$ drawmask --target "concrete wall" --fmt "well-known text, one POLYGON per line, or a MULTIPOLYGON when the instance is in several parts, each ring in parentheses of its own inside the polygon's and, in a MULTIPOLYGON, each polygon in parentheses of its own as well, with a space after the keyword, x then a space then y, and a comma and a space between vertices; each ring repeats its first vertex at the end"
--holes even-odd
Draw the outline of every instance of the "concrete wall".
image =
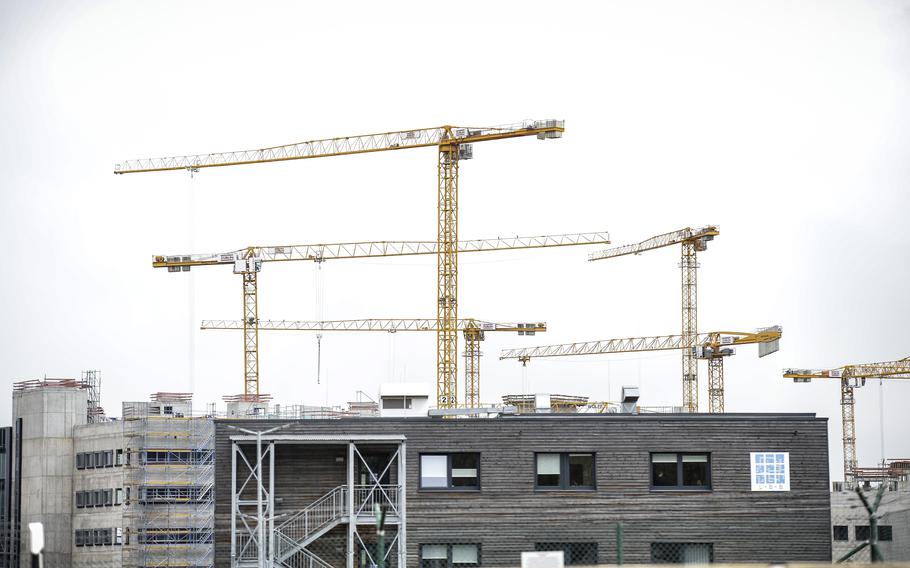
MULTIPOLYGON (((879 525, 888 525, 892 527, 893 540, 880 542, 880 547, 885 560, 889 562, 910 562, 910 483, 901 481, 897 491, 885 491, 878 512, 883 516, 879 521, 879 525)), ((869 525, 868 514, 857 495, 852 491, 840 491, 832 493, 832 526, 848 526, 848 541, 833 541, 833 560, 838 559, 862 542, 855 539, 855 526, 860 525, 869 525)), ((867 548, 850 559, 856 562, 870 562, 870 554, 867 548)), ((864 492, 870 503, 874 500, 876 488, 864 492)))
MULTIPOLYGON (((616 559, 615 528, 618 521, 625 523, 625 560, 629 563, 648 563, 652 542, 710 542, 717 562, 829 561, 831 557, 827 421, 810 415, 564 415, 555 414, 484 419, 368 419, 295 421, 279 435, 404 435, 407 440, 407 534, 409 566, 418 566, 420 544, 479 543, 483 566, 518 566, 521 551, 533 550, 536 542, 598 542, 598 562, 611 563, 616 559), (650 452, 710 452, 712 487, 706 491, 654 491, 650 485, 650 452), (596 490, 550 491, 535 489, 534 452, 594 452, 596 457, 596 490), (480 452, 480 491, 423 490, 419 489, 419 454, 439 452, 480 452), (785 451, 790 452, 790 492, 751 492, 749 451, 785 451)), ((341 447, 286 444, 276 451, 276 495, 282 499, 279 508, 298 506, 344 480, 341 447)), ((230 532, 230 436, 237 433, 227 423, 254 430, 274 427, 280 420, 232 420, 217 422, 216 471, 216 566, 229 566, 230 532)))
MULTIPOLYGON (((74 443, 74 453, 97 451, 107 451, 125 448, 122 420, 81 426, 75 428, 74 443)), ((76 530, 103 528, 124 528, 123 503, 107 506, 87 508, 76 508, 73 495, 73 535, 76 530)), ((77 470, 74 462, 72 466, 74 475, 73 492, 98 489, 115 489, 124 487, 124 466, 113 465, 109 467, 77 470)), ((123 546, 114 544, 109 546, 73 547, 72 566, 76 568, 113 568, 121 566, 122 552, 123 546)))
MULTIPOLYGON (((45 529, 45 568, 68 568, 72 563, 72 548, 73 478, 74 458, 72 433, 74 426, 86 424, 87 404, 87 392, 83 389, 55 387, 13 393, 13 421, 22 417, 21 528, 32 522, 43 522, 45 529)), ((28 550, 27 530, 20 537, 22 550, 28 550)), ((21 568, 28 568, 30 560, 26 554, 20 560, 21 568)))

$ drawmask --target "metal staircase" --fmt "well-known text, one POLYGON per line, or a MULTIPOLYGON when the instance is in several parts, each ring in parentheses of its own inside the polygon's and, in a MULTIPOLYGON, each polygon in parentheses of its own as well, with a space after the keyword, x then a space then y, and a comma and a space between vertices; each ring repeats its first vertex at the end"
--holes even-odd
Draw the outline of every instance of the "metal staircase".
POLYGON ((346 520, 346 501, 348 492, 346 486, 339 486, 324 495, 302 510, 294 514, 275 529, 275 557, 278 562, 289 568, 309 568, 315 560, 315 566, 331 567, 305 548, 321 536, 342 522, 346 520))

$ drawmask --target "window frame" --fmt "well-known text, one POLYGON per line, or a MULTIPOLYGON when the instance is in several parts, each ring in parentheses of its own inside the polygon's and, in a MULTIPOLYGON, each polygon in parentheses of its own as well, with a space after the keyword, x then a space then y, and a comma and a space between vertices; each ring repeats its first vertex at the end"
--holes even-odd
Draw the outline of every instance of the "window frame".
POLYGON ((833 525, 832 530, 832 542, 849 542, 849 525, 833 525), (843 538, 839 538, 838 529, 842 529, 843 534, 843 538))
POLYGON ((883 525, 879 524, 877 527, 877 538, 878 542, 893 542, 893 525, 883 525), (887 538, 883 537, 887 536, 887 538))
POLYGON ((588 492, 597 490, 597 453, 593 451, 573 451, 563 452, 542 451, 538 452, 534 452, 534 491, 575 491, 588 492), (592 459, 592 486, 570 486, 569 463, 569 457, 572 455, 590 455, 592 459), (538 484, 538 455, 558 455, 560 462, 559 484, 556 486, 538 484))
POLYGON ((649 474, 649 482, 650 490, 658 492, 667 491, 698 492, 708 492, 713 491, 712 466, 712 453, 705 451, 682 452, 676 451, 653 451, 648 454, 649 474), (653 457, 657 454, 675 454, 677 457, 677 485, 671 486, 655 485, 654 482, 653 463, 654 465, 653 457), (705 485, 699 486, 691 486, 683 485, 684 481, 683 468, 683 456, 707 456, 707 472, 705 485))
POLYGON ((866 541, 870 540, 871 534, 871 528, 869 524, 865 525, 854 525, 854 541, 866 541), (859 533, 861 529, 865 531, 865 536, 861 537, 859 533))
POLYGON ((447 554, 446 563, 446 568, 465 567, 478 567, 482 566, 482 547, 480 542, 453 542, 445 543, 431 542, 429 543, 420 543, 418 550, 418 568, 422 568, 424 560, 423 555, 424 546, 445 546, 447 554), (453 546, 463 546, 466 545, 475 546, 477 551, 477 563, 461 563, 455 564, 453 561, 453 546))
POLYGON ((436 492, 462 491, 473 492, 480 491, 482 487, 481 483, 481 453, 469 451, 458 451, 456 452, 432 452, 420 453, 418 457, 418 490, 436 492), (452 455, 473 455, 477 456, 477 484, 474 486, 452 486, 452 455), (446 456, 446 487, 423 487, 423 456, 446 456))
MULTIPOLYGON (((650 564, 685 564, 681 559, 674 562, 661 562, 655 561, 654 557, 655 547, 663 548, 675 546, 678 553, 683 553, 683 546, 691 546, 695 545, 708 547, 709 564, 715 563, 716 559, 714 547, 715 542, 691 542, 661 541, 650 541, 650 564)), ((669 452, 658 452, 661 453, 671 453, 669 452)))
POLYGON ((76 470, 82 470, 86 469, 86 460, 85 453, 79 452, 76 456, 76 470))

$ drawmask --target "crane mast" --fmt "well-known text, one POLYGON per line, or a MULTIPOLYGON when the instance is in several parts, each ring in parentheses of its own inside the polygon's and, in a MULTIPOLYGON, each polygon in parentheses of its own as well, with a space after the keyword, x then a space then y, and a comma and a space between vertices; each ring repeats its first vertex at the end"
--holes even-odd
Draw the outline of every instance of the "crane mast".
MULTIPOLYGON (((682 346, 689 348, 682 351, 682 376, 683 406, 690 412, 698 412, 698 365, 691 348, 696 347, 698 334, 697 315, 697 252, 706 251, 708 241, 720 234, 717 226, 708 226, 698 229, 687 228, 655 236, 638 243, 613 248, 590 254, 588 259, 593 261, 635 254, 681 243, 681 281, 682 299, 681 336, 682 346)), ((724 412, 723 379, 723 366, 721 360, 709 359, 709 412, 724 412)))
MULTIPOLYGON (((263 263, 297 261, 323 262, 327 260, 390 257, 438 255, 439 243, 424 241, 377 241, 365 242, 268 246, 250 246, 242 249, 220 253, 172 255, 154 255, 152 265, 156 268, 165 268, 170 272, 185 272, 200 266, 231 266, 234 273, 242 277, 243 295, 244 355, 244 390, 242 396, 249 400, 257 400, 260 394, 258 333, 261 328, 258 324, 258 274, 262 269, 263 263)), ((456 241, 455 253, 468 253, 562 247, 609 243, 609 235, 606 231, 585 233, 505 237, 456 241)), ((468 381, 477 384, 477 371, 473 371, 468 381)), ((440 326, 438 318, 433 330, 439 333, 440 326)), ((451 334, 457 336, 457 317, 456 328, 451 334)))
POLYGON ((854 486, 856 473, 858 467, 856 447, 855 420, 855 402, 854 389, 864 386, 867 378, 889 379, 910 379, 910 357, 899 360, 873 363, 846 365, 832 369, 784 369, 783 378, 791 378, 796 383, 806 383, 816 379, 831 379, 840 381, 840 402, 842 413, 842 436, 844 483, 849 487, 854 486))
POLYGON ((437 216, 438 220, 437 245, 437 405, 443 408, 457 408, 457 335, 454 330, 457 313, 458 161, 473 158, 473 143, 530 136, 543 140, 561 138, 564 131, 564 120, 547 119, 490 127, 464 127, 446 126, 316 140, 258 149, 124 161, 114 167, 115 174, 176 170, 198 171, 205 168, 328 157, 434 146, 438 148, 437 216))
MULTIPOLYGON (((465 353, 465 408, 480 408, 480 342, 484 340, 486 332, 515 332, 519 335, 534 335, 538 332, 546 332, 546 324, 542 322, 524 323, 496 323, 472 319, 458 319, 456 323, 456 331, 460 331, 464 334, 466 346, 465 353)), ((349 320, 310 321, 288 320, 265 320, 258 323, 257 330, 272 331, 309 331, 322 332, 326 331, 375 332, 381 331, 390 333, 419 331, 426 332, 438 331, 436 320, 426 319, 355 319, 349 320)), ((199 329, 206 330, 246 330, 245 322, 236 320, 203 320, 199 329)))

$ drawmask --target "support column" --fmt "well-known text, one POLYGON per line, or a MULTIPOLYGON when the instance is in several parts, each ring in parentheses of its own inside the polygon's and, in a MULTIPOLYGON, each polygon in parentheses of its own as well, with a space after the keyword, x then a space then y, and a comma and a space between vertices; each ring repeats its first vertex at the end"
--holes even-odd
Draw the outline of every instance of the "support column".
POLYGON ((398 477, 400 488, 398 499, 399 518, 398 535, 398 568, 406 568, 407 564, 406 523, 406 511, 407 479, 406 456, 406 442, 399 443, 398 468, 398 477))
POLYGON ((682 276, 682 344, 683 348, 682 354, 683 407, 686 411, 692 413, 698 412, 698 376, 697 361, 692 353, 697 337, 697 272, 696 241, 683 241, 682 246, 681 266, 682 276))
POLYGON ((268 529, 269 535, 268 542, 269 546, 268 551, 268 565, 270 568, 275 566, 275 533, 274 528, 275 512, 274 508, 275 504, 274 495, 275 471, 275 444, 272 440, 269 444, 269 478, 268 501, 268 529))
POLYGON ((348 442, 348 450, 347 501, 348 528, 347 541, 347 568, 354 568, 355 553, 354 544, 354 539, 356 527, 356 522, 354 518, 354 496, 355 474, 354 461, 355 457, 354 450, 354 442, 348 442))
POLYGON ((263 509, 264 491, 262 475, 262 436, 261 432, 256 432, 256 450, 257 454, 256 465, 257 499, 257 559, 259 568, 267 568, 265 564, 266 558, 265 532, 264 513, 263 509))
POLYGON ((458 146, 454 144, 439 145, 438 178, 438 222, 437 253, 437 407, 442 408, 454 408, 458 406, 457 395, 457 280, 457 235, 458 229, 457 206, 458 180, 458 146))
POLYGON ((237 480, 236 470, 237 466, 237 443, 232 441, 231 446, 231 534, 231 549, 230 560, 232 568, 236 566, 236 557, 237 553, 236 546, 237 537, 236 528, 236 518, 238 509, 237 480))

